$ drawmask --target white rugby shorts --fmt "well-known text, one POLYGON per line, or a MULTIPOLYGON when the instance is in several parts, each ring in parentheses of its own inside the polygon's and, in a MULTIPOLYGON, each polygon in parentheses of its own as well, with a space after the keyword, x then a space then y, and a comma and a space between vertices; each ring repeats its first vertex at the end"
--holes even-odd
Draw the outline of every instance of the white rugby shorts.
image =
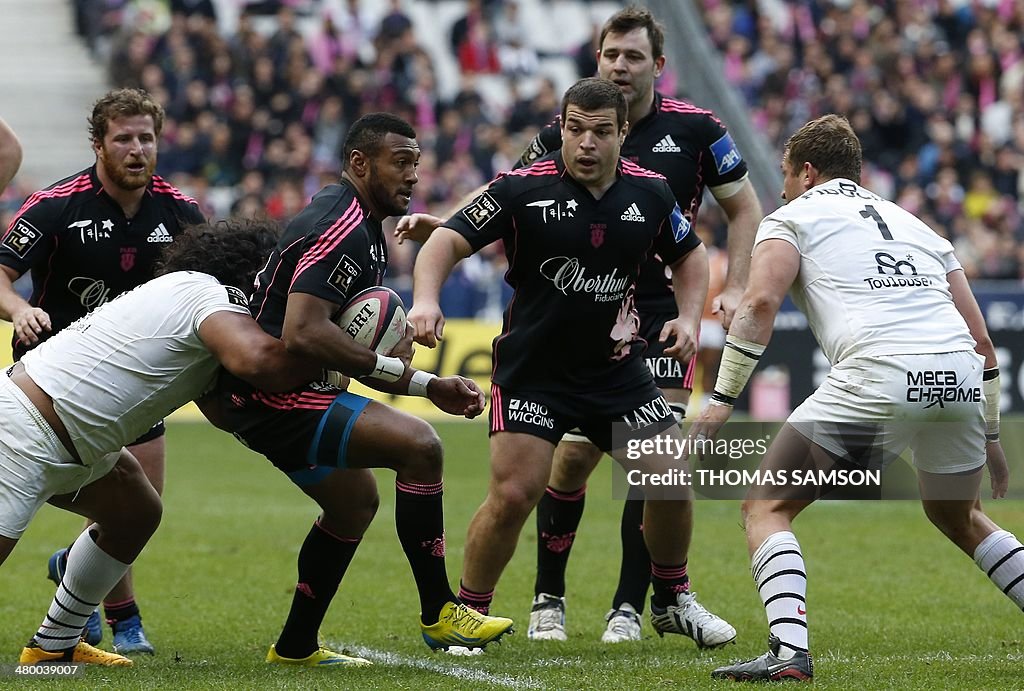
POLYGON ((832 368, 825 382, 792 413, 787 421, 804 436, 839 457, 851 457, 851 449, 872 445, 872 458, 888 463, 910 447, 913 465, 919 470, 939 474, 959 473, 976 469, 985 463, 984 401, 982 391, 983 357, 972 350, 947 353, 879 356, 848 358, 832 368))
POLYGON ((117 462, 120 453, 108 454, 90 467, 85 467, 74 460, 38 410, 21 390, 7 376, 0 372, 0 535, 12 539, 19 539, 40 507, 52 496, 76 492, 82 487, 108 473, 117 462))

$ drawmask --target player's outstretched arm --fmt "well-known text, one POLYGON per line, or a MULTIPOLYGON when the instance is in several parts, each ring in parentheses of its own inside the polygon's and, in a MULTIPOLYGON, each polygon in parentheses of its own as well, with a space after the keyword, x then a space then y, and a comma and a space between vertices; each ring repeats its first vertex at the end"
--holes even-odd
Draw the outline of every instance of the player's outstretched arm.
POLYGON ((472 420, 482 413, 486 404, 484 393, 472 379, 455 375, 447 377, 433 379, 427 386, 427 397, 439 410, 454 415, 460 415, 472 420))
POLYGON ((439 304, 441 288, 458 261, 472 254, 472 249, 468 241, 461 235, 452 229, 442 226, 432 234, 419 253, 415 263, 413 275, 413 305, 408 314, 408 322, 415 330, 415 341, 432 349, 443 336, 444 317, 439 304))
POLYGON ((975 299, 963 270, 958 269, 946 274, 955 306, 968 325, 970 332, 976 343, 975 350, 985 358, 983 381, 983 389, 985 400, 986 446, 986 460, 989 471, 993 499, 1004 497, 1008 489, 1009 479, 1009 468, 999 439, 1000 427, 1000 403, 1001 383, 994 345, 988 332, 983 315, 975 299))
POLYGON ((322 371, 321 366, 315 361, 289 353, 282 341, 269 335, 249 315, 225 310, 213 313, 201 322, 198 335, 209 350, 229 372, 258 388, 269 391, 286 391, 320 378, 322 371))
POLYGON ((722 321, 724 328, 728 330, 748 281, 753 244, 758 226, 764 215, 761 203, 751 182, 748 178, 736 194, 720 199, 716 195, 716 200, 728 217, 727 240, 728 264, 726 282, 721 294, 714 297, 712 305, 714 311, 722 321))
POLYGON ((748 285, 728 333, 716 383, 710 402, 702 411, 690 429, 689 438, 713 438, 731 415, 734 401, 741 393, 771 337, 775 317, 799 270, 801 257, 795 246, 782 239, 768 239, 758 244, 753 254, 748 285))
POLYGON ((692 358, 697 348, 697 335, 701 316, 707 295, 709 282, 709 271, 706 248, 700 244, 669 267, 671 271, 673 290, 677 308, 677 318, 666 323, 660 335, 660 340, 666 342, 674 339, 674 343, 663 352, 684 362, 692 358))
POLYGON ((798 273, 800 265, 799 251, 789 242, 779 239, 768 239, 759 244, 753 255, 748 284, 729 330, 728 335, 766 345, 770 341, 776 315, 798 273))
POLYGON ((968 325, 971 335, 976 342, 975 350, 985 358, 985 369, 998 366, 994 345, 988 332, 984 317, 971 290, 963 269, 957 269, 947 274, 947 279, 955 306, 968 325))
POLYGON ((2 193, 19 169, 22 161, 22 150, 19 140, 13 131, 1 117, 0 120, 0 193, 2 193))

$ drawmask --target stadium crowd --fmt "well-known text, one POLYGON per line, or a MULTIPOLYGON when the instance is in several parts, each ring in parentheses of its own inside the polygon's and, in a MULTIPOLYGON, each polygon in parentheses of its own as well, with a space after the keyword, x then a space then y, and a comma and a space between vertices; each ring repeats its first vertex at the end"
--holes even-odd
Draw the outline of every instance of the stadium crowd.
MULTIPOLYGON (((236 26, 224 32, 212 0, 74 0, 78 29, 92 50, 108 64, 112 86, 140 86, 155 95, 168 111, 157 172, 197 199, 208 217, 263 215, 284 223, 340 171, 339 148, 349 124, 366 112, 384 109, 414 123, 424 152, 412 210, 443 214, 471 190, 513 164, 534 132, 557 113, 561 93, 538 68, 540 56, 514 0, 467 0, 464 16, 442 30, 415 25, 402 0, 378 4, 359 0, 294 0, 241 3, 236 26), (459 68, 458 89, 440 89, 437 69, 423 42, 443 39, 459 68), (508 97, 495 101, 479 79, 503 81, 508 97), (522 76, 538 88, 519 90, 522 76)), ((1022 207, 1024 144, 1024 0, 701 0, 709 36, 722 53, 725 76, 746 98, 753 124, 777 149, 800 123, 827 112, 846 113, 865 146, 865 184, 916 213, 953 241, 971 279, 1020 279, 1024 262, 1022 207)), ((448 315, 497 317, 504 303, 502 252, 495 248, 468 261, 445 291, 448 315)), ((414 249, 392 244, 390 284, 408 290, 414 249)), ((564 46, 581 77, 595 73, 594 44, 564 46)), ((658 90, 701 102, 669 64, 658 90)), ((703 205, 700 220, 719 241, 724 235, 724 215, 711 203, 703 205)), ((15 184, 0 201, 0 222, 4 222, 30 191, 15 184)))
POLYGON ((951 239, 970 279, 1021 279, 1024 179, 1020 173, 1024 158, 1024 2, 1017 0, 766 0, 702 0, 710 38, 722 53, 726 78, 745 96, 755 126, 778 149, 799 124, 828 112, 847 114, 864 147, 865 185, 909 210, 951 239))

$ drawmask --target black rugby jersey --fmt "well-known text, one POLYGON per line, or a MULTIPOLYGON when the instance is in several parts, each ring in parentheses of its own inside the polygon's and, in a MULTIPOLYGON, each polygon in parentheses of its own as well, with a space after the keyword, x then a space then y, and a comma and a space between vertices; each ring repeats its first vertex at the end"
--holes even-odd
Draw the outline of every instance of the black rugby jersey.
MULTIPOLYGON (((41 334, 43 340, 85 314, 117 296, 153 278, 154 265, 164 247, 188 225, 206 221, 196 202, 158 176, 152 176, 135 217, 128 220, 119 204, 105 192, 93 166, 30 196, 14 217, 0 243, 0 263, 22 274, 31 270, 33 288, 29 303, 46 311, 52 320, 52 331, 41 334)), ((13 342, 14 357, 18 359, 28 350, 15 335, 13 342)))
POLYGON ((619 160, 616 181, 599 200, 567 173, 559 152, 530 166, 499 175, 484 193, 443 224, 465 236, 475 251, 496 240, 503 239, 509 264, 506 279, 515 292, 504 314, 502 333, 494 340, 492 381, 508 388, 525 391, 607 391, 651 376, 640 358, 645 344, 636 337, 639 321, 634 306, 635 283, 641 263, 652 248, 671 265, 701 243, 685 221, 664 178, 623 159, 619 160))
MULTIPOLYGON (((723 123, 711 112, 684 101, 665 97, 655 91, 653 111, 635 123, 631 123, 621 150, 622 157, 665 176, 688 222, 692 224, 696 220, 705 187, 714 187, 739 180, 747 173, 747 166, 723 123)), ((642 268, 638 284, 638 309, 643 312, 676 312, 670 281, 663 262, 653 255, 642 268)), ((522 156, 519 165, 528 165, 562 146, 560 116, 539 131, 522 156)))
POLYGON ((257 275, 255 290, 250 302, 250 310, 261 327, 272 336, 281 337, 289 292, 307 293, 337 304, 339 312, 350 296, 366 288, 381 284, 387 268, 387 250, 381 223, 369 216, 351 184, 344 180, 337 184, 329 185, 316 194, 308 205, 289 223, 264 269, 257 275))

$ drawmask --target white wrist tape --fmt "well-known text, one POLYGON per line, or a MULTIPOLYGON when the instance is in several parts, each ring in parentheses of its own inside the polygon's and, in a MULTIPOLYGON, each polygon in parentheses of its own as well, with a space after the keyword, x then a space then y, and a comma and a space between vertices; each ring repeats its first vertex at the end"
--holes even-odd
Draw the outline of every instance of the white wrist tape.
POLYGON ((711 403, 722 405, 731 406, 742 392, 766 347, 765 345, 727 335, 717 379, 711 399, 711 403))
POLYGON ((416 371, 413 374, 409 383, 408 394, 414 396, 427 397, 427 386, 429 382, 437 378, 437 375, 422 371, 416 371))
POLYGON ((373 371, 366 376, 388 382, 395 382, 402 378, 405 372, 405 365, 399 358, 385 356, 377 353, 375 367, 373 371))
POLYGON ((998 441, 1000 429, 1000 401, 1001 385, 998 367, 984 370, 982 388, 985 401, 984 410, 984 416, 986 427, 986 441, 998 441))

